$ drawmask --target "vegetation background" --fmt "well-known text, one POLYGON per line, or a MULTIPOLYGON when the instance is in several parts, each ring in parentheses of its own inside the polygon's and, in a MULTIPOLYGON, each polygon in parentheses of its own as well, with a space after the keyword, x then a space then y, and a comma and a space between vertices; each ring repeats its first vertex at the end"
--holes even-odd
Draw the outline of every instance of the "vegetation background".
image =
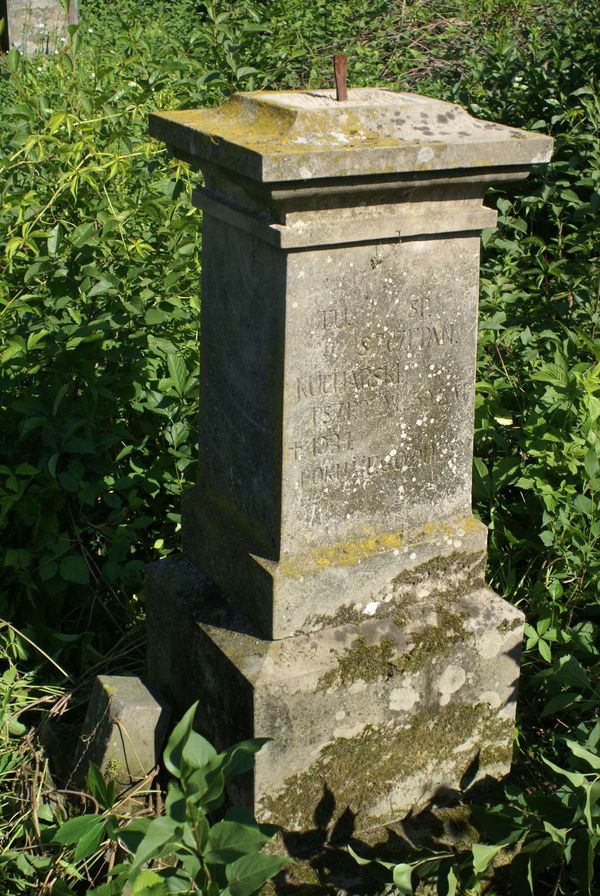
MULTIPOLYGON (((599 893, 593 871, 600 834, 599 691, 600 493, 600 44, 595 4, 587 0, 248 0, 80 0, 80 23, 56 53, 25 59, 14 49, 0 59, 0 399, 3 426, 0 441, 0 631, 3 671, 0 683, 1 890, 8 894, 85 892, 107 869, 47 844, 65 810, 46 795, 52 788, 37 734, 48 711, 76 724, 90 681, 98 671, 136 669, 143 665, 143 610, 138 593, 144 564, 177 549, 180 492, 194 480, 201 220, 189 203, 193 175, 146 135, 150 110, 218 104, 236 89, 316 87, 331 83, 331 54, 345 50, 349 56, 349 84, 411 90, 459 103, 479 117, 550 133, 557 139, 554 160, 523 183, 487 194, 499 211, 499 228, 484 234, 476 421, 475 504, 490 529, 489 582, 528 614, 515 771, 503 800, 477 825, 488 843, 519 842, 524 848, 512 859, 513 878, 497 892, 599 893)), ((415 857, 407 881, 437 874, 442 892, 469 892, 492 859, 459 852, 435 865, 415 857)))

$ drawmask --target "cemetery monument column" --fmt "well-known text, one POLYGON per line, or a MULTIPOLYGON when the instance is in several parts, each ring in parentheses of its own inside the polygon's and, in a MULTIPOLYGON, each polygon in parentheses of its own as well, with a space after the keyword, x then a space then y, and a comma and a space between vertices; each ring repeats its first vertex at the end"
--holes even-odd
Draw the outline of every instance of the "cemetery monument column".
POLYGON ((150 129, 173 153, 203 171, 205 186, 192 197, 203 213, 203 275, 201 317, 200 451, 197 486, 184 499, 182 557, 151 566, 147 586, 150 679, 180 708, 200 697, 199 728, 221 747, 243 736, 273 737, 261 753, 246 797, 261 818, 295 829, 307 828, 324 789, 334 793, 334 819, 349 809, 359 831, 393 820, 430 798, 439 787, 456 787, 469 766, 476 776, 501 776, 510 766, 522 615, 485 586, 486 528, 471 515, 471 480, 480 234, 497 216, 482 204, 488 186, 526 177, 532 165, 550 159, 552 140, 542 135, 474 119, 457 105, 385 89, 351 89, 344 103, 331 90, 237 94, 218 109, 153 114, 150 129))

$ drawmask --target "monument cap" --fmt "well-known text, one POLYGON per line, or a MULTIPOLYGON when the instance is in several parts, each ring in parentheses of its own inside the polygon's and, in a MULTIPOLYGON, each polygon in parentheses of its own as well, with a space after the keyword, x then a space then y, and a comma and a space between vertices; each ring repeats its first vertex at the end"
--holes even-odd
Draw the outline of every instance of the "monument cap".
POLYGON ((263 183, 326 178, 465 169, 480 169, 527 165, 549 161, 553 140, 548 136, 477 119, 455 104, 414 94, 379 88, 349 89, 347 101, 339 103, 334 90, 294 91, 258 91, 234 94, 228 102, 217 108, 155 113, 150 118, 150 134, 167 143, 174 154, 200 166, 204 159, 263 183))

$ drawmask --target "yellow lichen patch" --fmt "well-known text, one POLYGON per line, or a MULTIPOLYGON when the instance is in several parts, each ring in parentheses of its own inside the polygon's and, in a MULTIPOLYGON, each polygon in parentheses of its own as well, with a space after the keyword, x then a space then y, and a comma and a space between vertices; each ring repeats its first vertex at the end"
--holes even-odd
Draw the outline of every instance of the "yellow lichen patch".
POLYGON ((466 519, 461 517, 453 520, 428 523, 420 527, 406 531, 397 531, 369 534, 362 538, 347 542, 342 542, 317 548, 309 554, 301 558, 281 558, 278 568, 281 575, 288 577, 303 575, 309 572, 334 566, 352 566, 387 552, 396 550, 406 552, 409 548, 435 541, 445 541, 449 538, 456 538, 458 530, 462 533, 461 537, 473 535, 482 528, 482 524, 472 517, 466 519))

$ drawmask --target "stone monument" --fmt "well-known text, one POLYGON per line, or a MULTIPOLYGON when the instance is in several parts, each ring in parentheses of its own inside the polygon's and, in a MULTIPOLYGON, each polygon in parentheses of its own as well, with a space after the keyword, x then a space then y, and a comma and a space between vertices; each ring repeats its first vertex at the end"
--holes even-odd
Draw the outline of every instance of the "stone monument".
POLYGON ((4 28, 0 41, 1 48, 6 51, 14 47, 26 54, 37 52, 47 53, 55 50, 63 37, 66 41, 67 25, 78 23, 78 0, 71 0, 67 13, 58 0, 0 0, 0 20, 4 19, 4 28))
POLYGON ((205 186, 192 197, 203 213, 203 275, 201 325, 200 454, 197 486, 183 500, 183 556, 150 566, 146 587, 150 680, 179 711, 199 697, 198 728, 221 747, 250 735, 273 738, 258 756, 255 777, 239 786, 259 818, 301 831, 311 827, 316 804, 328 794, 332 826, 342 814, 361 832, 400 818, 444 789, 458 789, 469 779, 503 776, 510 766, 523 615, 485 586, 486 528, 471 515, 471 482, 480 231, 495 224, 495 212, 482 205, 488 186, 526 177, 532 165, 548 161, 553 141, 545 136, 475 119, 454 104, 384 89, 351 89, 342 103, 331 90, 238 93, 219 109, 154 114, 149 128, 175 155, 202 170, 205 186))

